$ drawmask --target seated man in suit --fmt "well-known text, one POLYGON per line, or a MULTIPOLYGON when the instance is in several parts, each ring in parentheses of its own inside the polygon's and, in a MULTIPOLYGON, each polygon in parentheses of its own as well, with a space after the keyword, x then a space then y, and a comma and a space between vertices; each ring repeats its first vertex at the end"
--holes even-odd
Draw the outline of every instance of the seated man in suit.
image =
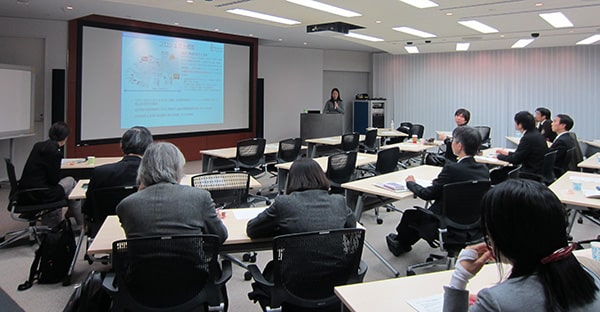
MULTIPOLYGON (((63 122, 55 122, 50 128, 48 134, 49 138, 48 140, 35 143, 29 155, 23 170, 18 186, 21 190, 39 188, 46 188, 47 190, 35 193, 28 193, 26 197, 22 196, 18 200, 23 204, 34 204, 58 201, 67 197, 76 185, 74 178, 69 176, 61 178, 61 164, 63 157, 63 146, 66 144, 70 131, 67 124, 63 122)), ((69 200, 68 203, 69 208, 64 217, 74 217, 78 225, 83 225, 83 219, 81 213, 81 207, 79 201, 69 200)), ((62 220, 61 210, 57 209, 45 215, 42 219, 42 224, 50 226, 54 226, 62 220)))
POLYGON ((534 117, 528 111, 521 111, 514 115, 515 128, 523 134, 518 145, 514 152, 510 152, 505 149, 500 149, 496 150, 498 160, 499 159, 517 165, 522 164, 521 172, 536 174, 542 174, 542 169, 544 156, 548 151, 548 147, 545 139, 539 132, 535 130, 535 124, 534 117))
MULTIPOLYGON (((133 186, 138 184, 136 180, 139 166, 143 155, 147 147, 152 143, 153 139, 151 133, 147 128, 140 126, 136 126, 127 130, 122 136, 120 144, 124 157, 118 162, 104 165, 96 167, 93 172, 87 189, 86 196, 89 199, 93 191, 101 188, 121 186, 133 186)), ((87 205, 90 201, 84 203, 83 211, 87 216, 91 215, 90 207, 87 205)))
POLYGON ((538 107, 535 112, 535 120, 537 123, 537 128, 539 132, 543 135, 546 141, 553 142, 557 135, 553 130, 551 126, 552 121, 551 117, 551 113, 549 109, 542 107, 538 107))
POLYGON ((555 162, 555 173, 557 177, 561 175, 568 170, 569 162, 570 160, 567 151, 572 148, 578 143, 569 135, 569 131, 573 128, 574 122, 572 118, 565 114, 557 114, 552 123, 552 129, 557 135, 549 151, 557 151, 555 162))
MULTIPOLYGON (((478 130, 467 126, 454 128, 451 148, 458 159, 457 163, 447 161, 438 177, 432 181, 432 186, 424 187, 415 182, 415 178, 411 175, 406 178, 406 185, 415 195, 424 200, 435 200, 429 210, 437 214, 441 214, 442 205, 441 200, 443 192, 443 186, 449 183, 476 180, 489 180, 489 173, 486 166, 475 162, 474 157, 481 143, 481 137, 478 130)), ((389 250, 396 256, 411 250, 413 246, 421 237, 431 243, 437 238, 438 220, 426 214, 417 210, 410 209, 405 211, 397 228, 397 234, 393 233, 388 235, 386 239, 389 250)))
MULTIPOLYGON (((463 126, 467 125, 470 119, 470 112, 464 108, 460 108, 455 112, 454 119, 457 127, 463 126)), ((452 138, 441 134, 437 137, 441 140, 443 140, 446 147, 445 155, 445 159, 453 162, 457 162, 457 156, 453 152, 451 146, 452 138)))

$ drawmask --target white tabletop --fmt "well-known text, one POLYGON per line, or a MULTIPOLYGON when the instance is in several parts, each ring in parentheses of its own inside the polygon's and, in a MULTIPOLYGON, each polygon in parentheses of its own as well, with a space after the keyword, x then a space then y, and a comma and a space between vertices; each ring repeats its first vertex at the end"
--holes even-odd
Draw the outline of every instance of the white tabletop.
POLYGON ((443 145, 443 141, 436 140, 432 143, 422 143, 419 141, 418 143, 406 142, 392 144, 386 145, 381 146, 380 149, 398 148, 402 151, 407 152, 422 152, 427 150, 431 148, 436 148, 441 145, 443 145))
POLYGON ((578 163, 578 165, 577 166, 581 168, 598 169, 600 169, 600 152, 599 152, 578 163))
POLYGON ((600 140, 595 139, 591 141, 585 140, 580 140, 583 142, 587 144, 588 145, 598 148, 600 148, 600 140))
MULTIPOLYGON (((364 153, 357 153, 356 167, 376 162, 377 160, 377 155, 364 153)), ((327 167, 328 157, 324 156, 325 157, 320 157, 312 159, 319 164, 323 171, 327 171, 327 167)), ((277 168, 285 170, 289 170, 293 162, 288 162, 286 163, 277 164, 276 167, 277 168)))
POLYGON ((552 190, 562 203, 577 206, 595 208, 600 209, 600 199, 594 198, 589 198, 584 195, 584 190, 592 190, 596 188, 596 186, 600 186, 600 175, 572 171, 568 171, 548 187, 552 190), (573 181, 582 183, 582 191, 573 191, 573 181))
POLYGON ((96 167, 101 165, 115 163, 121 160, 124 157, 95 157, 93 165, 89 163, 83 158, 67 158, 63 159, 61 165, 61 169, 92 169, 96 167))

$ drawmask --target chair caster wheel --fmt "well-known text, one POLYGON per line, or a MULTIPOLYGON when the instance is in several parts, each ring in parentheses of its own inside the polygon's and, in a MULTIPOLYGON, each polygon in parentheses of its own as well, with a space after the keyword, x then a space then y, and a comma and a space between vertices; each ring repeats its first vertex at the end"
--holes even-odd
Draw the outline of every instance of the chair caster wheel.
POLYGON ((417 274, 415 272, 411 270, 407 270, 406 275, 409 276, 413 276, 417 274))
POLYGON ((248 271, 247 270, 244 274, 244 280, 246 281, 250 281, 252 278, 252 276, 250 272, 248 271))
POLYGON ((426 260, 426 262, 430 262, 434 261, 434 258, 432 257, 427 257, 426 260))
POLYGON ((580 224, 584 223, 583 222, 583 220, 581 217, 577 219, 577 223, 580 224))
POLYGON ((244 255, 243 253, 242 260, 242 261, 247 262, 251 261, 250 260, 250 255, 249 253, 245 253, 244 255))
POLYGON ((271 201, 270 200, 266 200, 268 201, 265 201, 266 206, 267 205, 271 205, 271 201))
POLYGON ((90 266, 93 262, 93 260, 89 257, 90 256, 86 254, 84 257, 84 260, 86 260, 90 266))
POLYGON ((257 253, 255 252, 248 252, 243 254, 242 259, 244 262, 248 262, 255 263, 257 258, 257 253))
POLYGON ((380 218, 377 218, 376 221, 378 225, 381 225, 383 222, 384 221, 380 218))

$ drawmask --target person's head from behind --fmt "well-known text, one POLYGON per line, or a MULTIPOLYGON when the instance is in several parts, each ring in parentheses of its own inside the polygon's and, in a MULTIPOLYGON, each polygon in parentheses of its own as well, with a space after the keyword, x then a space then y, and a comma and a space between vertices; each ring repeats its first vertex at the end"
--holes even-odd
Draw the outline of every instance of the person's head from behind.
POLYGON ((535 121, 533 115, 527 111, 519 111, 521 112, 516 113, 514 117, 515 124, 515 128, 520 131, 527 131, 535 129, 535 121))
POLYGON ((59 146, 63 146, 66 142, 66 140, 70 134, 70 130, 68 126, 65 122, 57 122, 53 124, 52 125, 49 130, 48 135, 51 141, 58 142, 59 146))
POLYGON ((542 107, 538 107, 540 108, 536 108, 534 118, 536 122, 540 122, 546 120, 550 120, 551 118, 551 113, 549 109, 542 107))
POLYGON ((337 100, 341 100, 340 92, 339 92, 338 88, 333 88, 331 91, 331 100, 333 101, 337 100))
POLYGON ((132 154, 137 155, 143 155, 148 146, 153 142, 152 134, 150 132, 146 127, 140 126, 134 126, 126 131, 123 135, 120 142, 122 151, 126 155, 132 154))
POLYGON ((512 264, 511 277, 520 277, 538 274, 543 285, 549 310, 555 310, 557 304, 564 308, 572 307, 589 302, 594 298, 593 280, 581 267, 567 246, 566 217, 563 206, 557 197, 544 185, 536 181, 523 179, 510 179, 491 189, 482 199, 482 228, 489 238, 488 243, 497 261, 512 264))
POLYGON ((183 168, 185 164, 185 158, 178 148, 173 144, 166 142, 157 142, 149 145, 144 154, 138 171, 138 178, 140 185, 147 186, 153 185, 159 183, 179 183, 184 174, 183 168))
POLYGON ((313 189, 329 190, 330 184, 327 177, 317 162, 310 158, 302 158, 293 162, 289 172, 286 188, 286 193, 289 194, 296 191, 312 190, 313 189))
POLYGON ((460 108, 455 112, 454 116, 456 125, 458 126, 462 126, 467 125, 470 119, 470 113, 467 109, 463 108, 460 108))
POLYGON ((475 156, 481 144, 482 140, 481 136, 478 130, 474 128, 468 126, 456 127, 453 132, 452 147, 453 153, 457 156, 461 157, 466 156, 475 156))
POLYGON ((564 114, 557 114, 554 119, 552 123, 552 131, 556 133, 561 133, 566 131, 570 131, 574 125, 574 122, 572 118, 568 115, 564 114))

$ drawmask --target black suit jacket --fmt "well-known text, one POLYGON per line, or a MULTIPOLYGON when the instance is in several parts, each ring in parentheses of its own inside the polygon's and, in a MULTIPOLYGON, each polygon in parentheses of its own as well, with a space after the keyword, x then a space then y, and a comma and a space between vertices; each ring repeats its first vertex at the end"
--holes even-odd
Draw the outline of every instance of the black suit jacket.
POLYGON ((551 126, 552 121, 547 119, 538 125, 537 129, 544 137, 547 141, 552 142, 553 142, 557 135, 556 133, 552 131, 552 127, 551 126))
POLYGON ((567 153, 568 150, 574 147, 576 143, 574 139, 570 136, 568 132, 565 132, 564 134, 557 136, 549 150, 552 151, 557 151, 556 159, 554 165, 555 169, 555 173, 559 176, 568 170, 569 160, 567 153))
POLYGON ((476 162, 473 157, 467 157, 456 163, 447 161, 437 178, 432 181, 432 185, 428 187, 424 187, 414 182, 407 182, 407 188, 420 198, 428 201, 431 200, 436 200, 428 209, 437 214, 441 214, 441 201, 437 200, 442 198, 443 190, 443 186, 450 183, 477 180, 489 180, 489 173, 488 168, 484 165, 476 162))
POLYGON ((19 201, 23 204, 28 203, 37 203, 58 201, 65 198, 65 194, 63 189, 58 183, 60 180, 60 172, 62 156, 62 152, 57 142, 50 140, 35 143, 27 159, 18 187, 21 190, 36 188, 49 188, 45 192, 29 193, 25 196, 19 197, 19 201))
POLYGON ((531 131, 526 131, 522 138, 521 138, 516 150, 514 152, 510 152, 508 156, 502 155, 497 155, 498 159, 517 165, 522 164, 521 171, 524 172, 542 175, 542 169, 544 156, 548 151, 546 140, 538 131, 533 130, 531 131))

